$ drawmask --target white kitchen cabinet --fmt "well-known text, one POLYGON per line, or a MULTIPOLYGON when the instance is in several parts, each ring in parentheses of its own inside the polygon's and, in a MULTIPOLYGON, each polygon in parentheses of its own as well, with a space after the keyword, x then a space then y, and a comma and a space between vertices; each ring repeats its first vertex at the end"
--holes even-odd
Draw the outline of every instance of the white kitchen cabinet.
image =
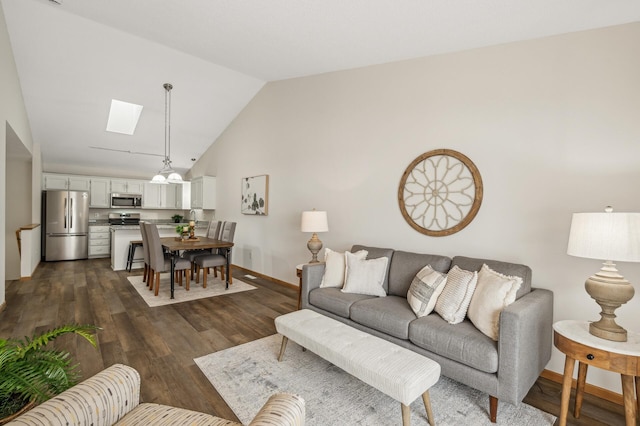
POLYGON ((89 177, 48 173, 43 173, 43 190, 59 189, 89 191, 90 189, 90 181, 89 177))
POLYGON ((74 176, 69 176, 69 182, 68 186, 69 190, 90 191, 90 180, 88 177, 74 176))
POLYGON ((111 192, 114 193, 140 194, 143 194, 144 188, 146 181, 142 180, 120 179, 111 179, 111 192))
POLYGON ((190 192, 191 190, 191 208, 196 209, 216 209, 216 177, 202 176, 198 177, 192 178, 190 192))
POLYGON ((169 184, 165 185, 161 184, 154 184, 146 182, 144 186, 144 194, 142 208, 149 209, 182 209, 182 207, 177 204, 179 199, 181 203, 181 196, 178 198, 178 189, 182 190, 179 184, 169 184))
POLYGON ((186 181, 179 185, 178 194, 179 197, 181 193, 181 195, 179 203, 177 203, 179 209, 191 209, 191 182, 186 181))
POLYGON ((110 257, 110 226, 106 225, 89 225, 89 258, 110 257))
POLYGON ((110 208, 110 180, 103 178, 90 178, 90 207, 95 208, 110 208))

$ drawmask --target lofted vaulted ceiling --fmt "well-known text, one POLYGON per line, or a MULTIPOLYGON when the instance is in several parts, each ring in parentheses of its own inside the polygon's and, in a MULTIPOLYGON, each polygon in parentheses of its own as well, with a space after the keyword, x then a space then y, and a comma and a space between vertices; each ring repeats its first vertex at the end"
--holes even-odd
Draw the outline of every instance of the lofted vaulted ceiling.
POLYGON ((172 82, 171 133, 171 157, 174 167, 184 173, 217 138, 266 82, 456 51, 626 23, 640 21, 639 0, 483 0, 59 0, 0 0, 3 8, 34 141, 41 146, 44 170, 75 170, 110 169, 124 176, 150 176, 162 167, 161 157, 145 155, 136 152, 164 155, 164 83, 172 82), (136 132, 131 136, 104 131, 112 98, 144 106, 136 132), (131 152, 107 151, 91 146, 131 152))

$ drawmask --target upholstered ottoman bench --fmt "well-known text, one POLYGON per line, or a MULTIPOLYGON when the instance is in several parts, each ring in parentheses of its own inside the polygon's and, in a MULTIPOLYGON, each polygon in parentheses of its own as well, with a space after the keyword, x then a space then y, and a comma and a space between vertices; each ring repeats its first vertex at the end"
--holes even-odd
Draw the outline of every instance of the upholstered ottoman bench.
POLYGON ((414 352, 356 329, 311 310, 304 309, 280 316, 275 319, 276 330, 283 336, 282 345, 278 360, 282 361, 288 338, 350 374, 391 397, 401 403, 403 425, 410 426, 410 404, 421 394, 430 426, 435 424, 430 402, 429 390, 440 378, 440 364, 414 352))

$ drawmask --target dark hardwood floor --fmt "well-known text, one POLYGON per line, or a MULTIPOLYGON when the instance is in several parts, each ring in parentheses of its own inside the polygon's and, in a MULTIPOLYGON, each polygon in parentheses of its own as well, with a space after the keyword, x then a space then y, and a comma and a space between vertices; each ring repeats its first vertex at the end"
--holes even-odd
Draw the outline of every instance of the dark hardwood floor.
MULTIPOLYGON (((234 414, 194 363, 194 358, 274 334, 274 318, 297 308, 297 291, 261 278, 249 280, 236 270, 234 276, 257 286, 256 290, 160 307, 149 308, 126 279, 129 273, 112 271, 108 259, 41 263, 31 281, 8 281, 6 289, 6 308, 0 314, 0 337, 22 337, 66 323, 94 324, 103 328, 97 333, 98 348, 94 349, 85 341, 75 336, 63 336, 55 342, 56 346, 69 350, 80 365, 83 377, 88 377, 114 363, 124 363, 137 369, 142 377, 141 395, 142 401, 161 403, 209 413, 237 421, 234 414)), ((568 425, 625 425, 623 407, 586 394, 580 420, 569 414, 568 425)), ((526 397, 525 402, 557 416, 559 412, 560 384, 540 378, 526 397)))

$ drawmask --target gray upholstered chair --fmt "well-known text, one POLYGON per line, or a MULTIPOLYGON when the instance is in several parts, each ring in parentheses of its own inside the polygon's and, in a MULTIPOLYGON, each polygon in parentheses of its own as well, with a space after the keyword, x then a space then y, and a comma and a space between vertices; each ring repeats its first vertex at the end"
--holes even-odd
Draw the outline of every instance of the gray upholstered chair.
MULTIPOLYGON (((183 252, 181 256, 183 259, 187 259, 191 264, 191 278, 193 279, 194 274, 195 270, 195 265, 194 261, 197 256, 212 254, 214 252, 210 249, 202 249, 200 250, 188 250, 183 252)), ((207 237, 209 238, 218 239, 219 237, 223 222, 219 221, 211 221, 207 229, 207 237)))
MULTIPOLYGON (((197 256, 194 261, 196 265, 196 282, 199 282, 199 273, 200 269, 203 269, 203 287, 206 288, 208 272, 209 268, 214 268, 219 267, 223 268, 221 274, 221 278, 225 280, 225 271, 228 275, 229 283, 232 284, 231 266, 229 266, 229 272, 224 270, 227 260, 225 255, 218 253, 214 253, 210 254, 197 256)), ((225 222, 222 228, 219 239, 226 242, 233 242, 236 226, 236 222, 225 222)), ((231 255, 232 251, 230 250, 228 255, 229 257, 229 263, 231 260, 231 255)))
MULTIPOLYGON (((147 238, 149 245, 150 263, 149 286, 150 290, 154 290, 154 295, 159 296, 160 273, 170 271, 172 259, 164 254, 158 230, 156 224, 146 223, 144 225, 147 238)), ((187 259, 177 258, 175 266, 176 277, 180 285, 182 285, 182 276, 181 271, 187 270, 188 272, 191 268, 191 264, 187 259)), ((190 280, 189 274, 186 274, 186 290, 189 290, 190 280)))
POLYGON ((147 240, 146 231, 144 224, 147 222, 141 221, 139 222, 143 245, 144 263, 143 282, 146 282, 147 287, 149 286, 150 266, 149 244, 147 240))

